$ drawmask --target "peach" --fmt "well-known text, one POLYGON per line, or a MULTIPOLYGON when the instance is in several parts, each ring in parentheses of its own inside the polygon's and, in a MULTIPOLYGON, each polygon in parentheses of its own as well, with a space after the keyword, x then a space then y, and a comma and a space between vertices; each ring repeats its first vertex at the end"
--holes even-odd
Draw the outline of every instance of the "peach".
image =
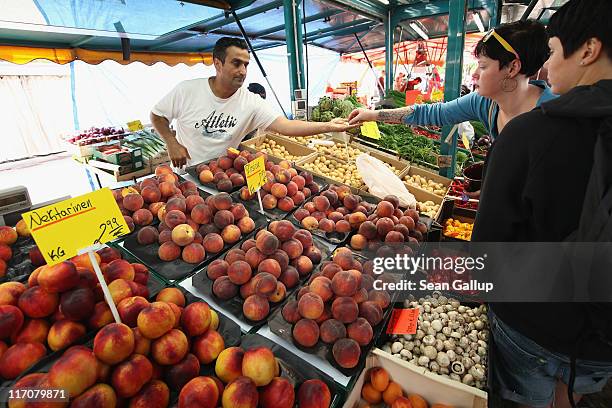
POLYGON ((338 296, 353 296, 356 292, 359 287, 359 283, 355 276, 348 271, 340 271, 334 275, 331 281, 331 286, 334 293, 338 296))
POLYGON ((319 211, 325 212, 326 211, 330 208, 330 202, 328 198, 324 196, 320 195, 322 196, 317 196, 313 198, 313 201, 312 201, 314 205, 316 210, 319 211))
POLYGON ((388 388, 390 378, 388 372, 382 367, 373 367, 369 372, 369 379, 373 388, 378 391, 382 392, 388 388))
POLYGON ((383 391, 383 400, 388 406, 392 406, 395 401, 399 398, 403 397, 403 392, 400 385, 396 382, 390 381, 385 391, 383 391))
POLYGON ((101 328, 114 321, 111 311, 106 302, 102 301, 97 303, 96 304, 92 314, 88 321, 88 327, 91 329, 96 330, 101 328))
POLYGON ((296 259, 292 261, 292 265, 296 268, 301 277, 307 276, 307 275, 311 273, 314 267, 312 262, 311 259, 306 256, 302 255, 303 256, 300 256, 296 259))
POLYGON ((192 346, 192 351, 201 364, 209 364, 213 362, 225 348, 225 343, 223 337, 215 330, 208 330, 203 334, 194 338, 192 346))
POLYGON ((47 337, 47 342, 50 349, 56 351, 63 349, 73 344, 86 334, 86 327, 82 324, 68 320, 58 320, 49 329, 47 337))
POLYGON ((262 408, 293 408, 295 401, 295 392, 292 384, 287 379, 280 377, 274 377, 271 382, 262 389, 260 390, 259 403, 262 408))
POLYGON ((159 207, 157 211, 157 216, 160 222, 164 224, 162 225, 166 225, 165 223, 165 219, 167 214, 166 207, 165 203, 160 206, 159 207))
POLYGON ((284 305, 281 312, 284 319, 291 324, 295 323, 301 319, 298 309, 298 302, 293 300, 284 305))
POLYGON ((335 274, 343 270, 342 269, 339 265, 338 265, 332 262, 331 262, 321 267, 323 275, 324 276, 331 280, 335 274))
POLYGON ((357 318, 355 321, 348 325, 347 329, 347 333, 348 337, 356 341, 359 345, 364 346, 368 345, 371 341, 373 337, 373 331, 372 327, 366 319, 362 318, 357 318))
POLYGON ((174 390, 179 390, 192 379, 198 376, 200 371, 200 363, 197 357, 193 354, 187 354, 180 362, 167 368, 165 374, 165 379, 170 387, 174 390))
POLYGON ((108 286, 108 288, 114 303, 118 305, 121 300, 134 295, 131 287, 130 282, 123 279, 118 279, 111 282, 108 286))
POLYGON ((207 269, 207 274, 208 278, 214 281, 215 280, 222 276, 226 276, 229 268, 229 265, 227 261, 219 259, 217 259, 210 264, 207 269))
POLYGON ((345 220, 341 220, 337 222, 336 221, 335 230, 338 232, 344 233, 348 233, 352 231, 352 228, 349 222, 345 220))
POLYGON ((306 216, 308 217, 303 218, 301 222, 301 225, 308 230, 315 230, 319 228, 319 223, 317 219, 315 217, 311 216, 306 216))
POLYGON ((301 256, 304 250, 303 246, 299 240, 293 238, 288 240, 282 244, 281 249, 287 253, 288 257, 292 260, 297 258, 301 256))
POLYGON ((290 222, 286 220, 277 221, 273 222, 274 224, 274 229, 271 222, 269 229, 281 242, 287 241, 292 238, 296 230, 295 226, 290 222))
POLYGON ((277 288, 275 292, 268 297, 269 301, 275 303, 277 303, 285 299, 286 295, 287 292, 286 287, 282 282, 277 282, 277 288))
POLYGON ((22 219, 17 222, 15 229, 19 237, 30 237, 31 233, 29 228, 26 223, 23 219, 22 219))
POLYGON ((317 323, 312 320, 306 319, 301 319, 294 325, 292 333, 293 333, 293 337, 297 343, 305 347, 311 347, 315 345, 318 341, 320 332, 317 323))
POLYGON ((167 211, 163 220, 163 221, 170 229, 174 229, 176 226, 181 225, 186 223, 187 219, 186 215, 182 211, 176 210, 168 210, 168 206, 166 204, 165 210, 167 211))
POLYGON ((132 266, 134 269, 135 273, 134 282, 139 283, 145 285, 147 285, 149 276, 149 272, 147 267, 145 265, 138 263, 133 263, 132 266))
POLYGON ((284 198, 287 194, 287 188, 288 187, 283 184, 279 183, 274 183, 272 186, 271 190, 271 194, 278 199, 284 198))
POLYGON ((130 400, 129 408, 163 408, 167 407, 169 403, 170 393, 168 386, 164 382, 157 380, 153 380, 143 386, 139 392, 130 400))
POLYGON ((223 239, 220 234, 214 233, 209 233, 204 236, 203 245, 207 253, 217 253, 223 250, 225 243, 223 239))
MULTIPOLYGON (((15 382, 11 389, 16 390, 32 388, 36 388, 42 383, 47 380, 47 373, 34 373, 26 375, 15 382)), ((8 408, 26 408, 26 400, 17 400, 13 399, 8 401, 8 408)))
POLYGON ((75 264, 68 261, 60 263, 42 268, 37 278, 38 284, 49 293, 57 293, 66 291, 77 285, 79 281, 79 276, 75 264))
POLYGON ((180 391, 178 403, 178 408, 216 408, 220 399, 220 393, 216 382, 210 377, 199 376, 192 379, 180 391))
POLYGON ((296 210, 293 215, 297 221, 301 222, 304 218, 308 217, 310 214, 307 209, 301 208, 297 210, 296 210))
MULTIPOLYGON (((13 333, 11 337, 13 343, 32 343, 36 342, 44 344, 47 338, 49 330, 49 324, 46 320, 40 319, 33 319, 25 321, 25 322, 20 330, 13 333)), ((6 351, 6 346, 2 343, 4 347, 2 352, 6 351)), ((0 347, 1 350, 3 347, 0 347)))
POLYGON ((136 211, 135 211, 132 217, 134 221, 135 225, 137 225, 142 226, 151 224, 153 221, 153 215, 150 210, 146 209, 140 209, 136 211))
POLYGON ((286 212, 290 212, 295 208, 295 204, 291 197, 285 197, 277 200, 277 208, 282 211, 286 212))
POLYGON ((324 303, 321 297, 317 294, 311 291, 300 298, 298 305, 298 310, 301 316, 307 319, 315 320, 320 317, 323 312, 324 307, 324 303))
POLYGON ((211 170, 204 170, 200 172, 198 177, 201 183, 205 184, 207 183, 211 183, 213 180, 214 176, 211 170))
POLYGON ((223 300, 228 300, 236 296, 239 290, 237 285, 233 284, 230 280, 228 276, 222 276, 214 281, 212 290, 214 295, 223 300))
POLYGON ((150 339, 155 339, 160 337, 172 329, 175 324, 175 315, 171 307, 167 304, 163 302, 153 302, 141 311, 137 319, 137 325, 142 335, 150 339))
POLYGON ((169 164, 162 164, 160 165, 158 165, 155 169, 155 176, 162 176, 166 174, 168 174, 172 175, 173 173, 173 171, 169 164))
POLYGON ((197 195, 192 195, 186 198, 185 201, 185 210, 186 212, 191 214, 193 210, 197 205, 204 204, 204 200, 201 196, 196 194, 197 195))
POLYGON ((388 293, 384 291, 371 290, 368 294, 368 299, 378 304, 383 310, 387 308, 389 306, 390 302, 390 297, 388 293))
POLYGON ((346 324, 351 323, 357 319, 359 311, 357 303, 353 299, 349 297, 338 297, 333 301, 331 310, 334 318, 346 324))
POLYGON ((136 193, 132 193, 127 195, 123 198, 123 207, 128 210, 134 212, 142 208, 144 204, 144 200, 142 196, 140 194, 136 193))
POLYGON ((113 365, 125 360, 134 351, 135 341, 134 332, 126 325, 122 323, 111 323, 101 329, 94 338, 93 351, 96 357, 105 364, 113 365))
POLYGON ((225 388, 222 395, 222 406, 225 408, 257 408, 259 397, 256 385, 249 377, 241 376, 229 383, 225 388))
POLYGON ((215 365, 215 373, 223 382, 227 383, 242 375, 242 363, 244 355, 244 350, 239 347, 229 347, 222 351, 218 356, 215 365))
POLYGON ((308 230, 300 229, 294 233, 293 238, 296 239, 301 242, 302 245, 304 249, 306 249, 314 245, 312 235, 308 230))
POLYGON ((373 301, 367 301, 359 304, 359 316, 362 317, 369 322, 372 327, 376 326, 376 325, 382 321, 383 317, 383 310, 379 304, 373 301))
POLYGON ((156 296, 156 301, 160 302, 164 302, 173 303, 178 306, 184 307, 186 302, 185 297, 183 293, 180 289, 173 287, 163 288, 156 296))
POLYGON ((290 289, 296 286, 299 282, 300 277, 298 272, 293 266, 289 266, 282 272, 279 278, 280 282, 282 282, 285 286, 285 287, 290 289))
POLYGON ((159 241, 160 235, 156 228, 151 226, 146 226, 140 229, 137 234, 137 242, 141 245, 148 245, 159 241))
POLYGON ((0 305, 10 305, 17 306, 19 297, 26 291, 25 285, 19 282, 7 282, 0 284, 0 305))
MULTIPOLYGON (((59 303, 59 296, 55 293, 50 293, 48 292, 40 286, 35 286, 24 291, 18 300, 18 304, 20 312, 31 318, 42 318, 50 315, 56 311, 59 303)), ((2 330, 0 330, 0 338, 2 338, 2 330)))
MULTIPOLYGON (((171 230, 167 229, 160 232, 158 238, 158 243, 161 245, 167 242, 171 243, 175 246, 177 245, 172 242, 172 234, 171 230)), ((174 256, 174 254, 169 253, 165 253, 166 256, 174 256)), ((163 251, 168 251, 168 249, 167 249, 163 251)), ((158 253, 159 255, 159 251, 158 249, 158 253)))
POLYGON ((150 361, 145 357, 139 354, 133 354, 130 358, 116 366, 113 371, 111 377, 111 383, 118 396, 124 398, 130 398, 137 394, 145 384, 151 380, 153 373, 153 367, 150 361))
POLYGON ((144 298, 148 298, 150 295, 148 287, 142 284, 137 283, 133 281, 126 281, 128 284, 131 290, 131 294, 128 296, 139 296, 144 298))
POLYGON ((300 408, 328 408, 331 404, 331 394, 327 385, 320 380, 315 379, 311 379, 304 382, 300 387, 297 394, 297 401, 300 408))
POLYGON ((332 281, 328 278, 324 276, 315 277, 311 282, 309 286, 311 292, 317 294, 321 298, 324 303, 332 299, 334 293, 332 289, 332 281))
POLYGON ((238 248, 234 248, 230 250, 229 250, 224 258, 230 265, 238 261, 245 261, 245 252, 242 250, 238 248))
POLYGON ((84 392, 96 382, 98 375, 98 363, 92 351, 84 347, 70 349, 53 364, 48 374, 48 380, 45 385, 49 388, 57 388, 66 390, 71 398, 75 398, 84 392))
POLYGON ((190 213, 191 219, 195 222, 199 224, 207 224, 211 222, 213 218, 213 213, 208 205, 203 203, 195 205, 192 209, 190 213))
POLYGON ((11 247, 5 244, 0 244, 0 260, 7 262, 12 258, 12 252, 11 247))
POLYGON ((168 241, 161 244, 158 250, 158 254, 159 258, 163 261, 170 262, 175 260, 180 257, 182 252, 181 247, 172 241, 168 241))
POLYGON ((278 369, 277 364, 278 364, 271 350, 266 347, 258 347, 247 350, 244 354, 242 361, 242 373, 243 375, 252 379, 257 386, 266 386, 271 382, 275 375, 276 370, 278 369))
POLYGON ((0 358, 0 376, 7 380, 16 378, 24 371, 45 356, 46 352, 45 345, 35 342, 33 343, 18 343, 10 347, 4 352, 0 358))
POLYGON ((104 408, 111 408, 116 406, 117 402, 117 397, 115 392, 112 387, 106 384, 96 384, 71 402, 70 408, 87 408, 91 407, 104 408))
POLYGON ((278 201, 276 197, 271 194, 266 194, 262 199, 262 204, 264 209, 269 210, 276 208, 278 201))
POLYGON ((246 283, 251 279, 252 273, 250 265, 246 261, 238 260, 232 263, 231 263, 228 269, 227 274, 231 282, 237 285, 241 285, 246 283))
POLYGON ((166 206, 166 211, 169 212, 175 210, 177 210, 183 213, 187 212, 186 211, 186 203, 185 199, 179 198, 172 198, 167 201, 166 206))
POLYGON ((202 301, 200 302, 195 302, 188 305, 183 311, 181 317, 181 324, 183 328, 190 337, 202 335, 209 329, 211 320, 211 310, 207 303, 202 301))
MULTIPOLYGON (((111 282, 117 279, 134 280, 135 275, 135 271, 133 266, 127 261, 122 259, 118 259, 109 263, 107 267, 104 272, 104 274, 106 281, 111 282)), ((146 227, 140 231, 151 228, 155 231, 154 227, 146 227)), ((156 237, 155 241, 158 239, 156 237)))
POLYGON ((335 342, 333 347, 332 352, 334 359, 340 367, 348 369, 357 366, 361 354, 361 350, 358 343, 354 340, 349 338, 344 338, 335 342))
POLYGON ((274 260, 279 264, 281 271, 285 271, 289 266, 290 261, 289 257, 285 251, 278 249, 280 250, 277 250, 272 254, 268 256, 269 259, 274 260))
POLYGON ((255 321, 259 321, 264 319, 269 313, 270 309, 268 301, 266 297, 256 294, 254 294, 246 298, 243 304, 243 314, 250 320, 255 321))
POLYGON ((265 260, 267 258, 256 248, 254 247, 247 250, 245 256, 245 260, 249 265, 252 269, 254 269, 258 268, 259 264, 265 260))
POLYGON ((272 274, 265 272, 261 272, 256 275, 253 279, 253 283, 254 289, 256 294, 266 297, 272 294, 276 291, 277 285, 277 280, 272 274))
POLYGON ((382 400, 382 392, 376 389, 369 383, 365 383, 362 388, 361 393, 362 398, 367 402, 371 404, 379 404, 382 400))
POLYGON ((189 244, 183 249, 182 256, 183 261, 192 264, 199 264, 205 259, 206 255, 203 245, 196 243, 189 244))
POLYGON ((137 318, 140 312, 145 308, 149 306, 149 302, 143 297, 138 296, 134 296, 123 299, 117 306, 118 311, 122 322, 123 323, 130 327, 135 327, 137 322, 137 318))
POLYGON ((388 201, 382 200, 384 201, 379 202, 376 208, 375 213, 380 217, 391 217, 393 214, 395 209, 393 204, 388 201))
POLYGON ((189 350, 188 340, 184 333, 181 330, 173 329, 152 342, 151 347, 151 354, 155 362, 161 365, 172 365, 177 363, 183 359, 189 350))
POLYGON ((173 228, 172 233, 172 241, 176 244, 180 246, 186 246, 193 242, 195 235, 195 231, 190 225, 186 224, 180 224, 173 228))
POLYGON ((345 338, 347 333, 345 325, 341 322, 335 319, 330 319, 323 322, 320 327, 320 336, 322 341, 328 344, 332 344, 341 338, 345 338))
POLYGON ((257 238, 256 243, 257 248, 262 254, 266 255, 270 255, 274 253, 279 247, 279 241, 277 237, 270 233, 265 233, 267 234, 262 234, 257 238))
POLYGON ((262 273, 265 272, 269 273, 275 277, 275 278, 279 278, 281 274, 281 267, 277 260, 271 259, 264 259, 258 266, 258 273, 262 273))

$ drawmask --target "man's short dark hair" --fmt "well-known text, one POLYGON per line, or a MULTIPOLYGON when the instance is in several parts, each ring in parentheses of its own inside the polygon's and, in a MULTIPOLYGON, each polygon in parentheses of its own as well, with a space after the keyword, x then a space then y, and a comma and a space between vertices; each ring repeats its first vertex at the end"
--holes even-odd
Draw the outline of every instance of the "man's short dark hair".
POLYGON ((603 48, 603 52, 607 53, 608 58, 612 60, 612 1, 608 0, 571 0, 564 5, 551 17, 548 28, 548 32, 550 36, 559 38, 563 48, 564 57, 567 58, 577 51, 585 42, 591 38, 597 38, 602 42, 603 48))
MULTIPOLYGON (((548 57, 549 53, 548 40, 548 36, 544 25, 534 20, 528 20, 502 24, 495 28, 495 32, 510 44, 519 55, 521 63, 521 69, 520 73, 530 77, 539 71, 548 57)), ((500 68, 504 68, 510 64, 516 57, 513 53, 505 49, 495 37, 491 36, 486 42, 482 39, 478 42, 474 52, 475 57, 485 56, 499 62, 500 68)))
POLYGON ((232 46, 247 50, 249 49, 245 40, 239 38, 229 37, 221 37, 215 44, 213 51, 213 59, 219 59, 223 63, 225 63, 226 53, 227 48, 232 46))

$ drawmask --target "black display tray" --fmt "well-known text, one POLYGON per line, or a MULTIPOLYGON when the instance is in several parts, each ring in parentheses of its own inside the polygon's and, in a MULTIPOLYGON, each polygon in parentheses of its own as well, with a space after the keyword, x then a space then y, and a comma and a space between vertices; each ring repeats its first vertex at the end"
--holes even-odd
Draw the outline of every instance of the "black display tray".
MULTIPOLYGON (((344 375, 348 377, 358 376, 364 367, 367 356, 369 352, 377 343, 378 337, 385 332, 388 320, 392 310, 392 306, 395 300, 395 293, 392 293, 389 307, 383 311, 383 318, 379 324, 373 327, 373 337, 370 343, 366 346, 361 346, 361 352, 358 364, 354 367, 349 369, 339 366, 334 359, 332 352, 333 345, 329 345, 320 340, 312 347, 305 347, 301 345, 294 340, 292 335, 293 325, 285 320, 282 315, 282 309, 280 308, 271 313, 268 322, 270 330, 278 336, 291 343, 297 348, 307 353, 315 355, 327 361, 344 375)), ((354 254, 363 264, 367 259, 356 254, 354 254)), ((297 299, 297 292, 294 292, 288 301, 297 299)), ((329 258, 321 262, 321 264, 331 259, 329 258)))
MULTIPOLYGON (((200 181, 199 176, 196 171, 197 166, 209 163, 213 160, 210 160, 206 162, 202 162, 192 166, 186 167, 185 171, 196 180, 197 184, 206 187, 215 191, 219 191, 215 183, 204 183, 200 181)), ((241 186, 233 186, 231 190, 227 192, 230 193, 240 190, 241 186)))
MULTIPOLYGON (((250 200, 241 200, 239 191, 235 191, 231 195, 234 201, 242 203, 250 212, 256 212, 260 214, 260 210, 259 203, 258 199, 254 196, 254 198, 250 200)), ((288 217, 299 207, 297 205, 292 211, 288 212, 283 211, 277 208, 271 209, 270 210, 264 209, 264 212, 267 217, 272 220, 280 220, 284 219, 288 217)), ((313 175, 313 180, 319 187, 320 191, 326 188, 328 184, 321 178, 313 175)), ((258 192, 261 193, 263 199, 263 195, 268 194, 261 191, 258 192)), ((306 203, 309 200, 305 200, 306 203)))
MULTIPOLYGON (((15 380, 4 381, 1 385, 0 392, 0 401, 7 401, 7 396, 10 389, 18 380, 26 375, 38 372, 48 372, 52 366, 63 354, 65 350, 52 352, 26 370, 15 380)), ((219 317, 219 326, 217 330, 223 337, 226 348, 239 345, 241 341, 241 333, 240 328, 234 321, 219 311, 215 310, 219 317)), ((91 348, 93 346, 93 342, 96 332, 90 332, 74 345, 84 345, 91 348)), ((181 287, 175 286, 185 294, 186 305, 202 300, 181 287)), ((201 375, 214 375, 214 368, 215 362, 207 365, 201 364, 201 375)), ((178 398, 177 392, 171 389, 171 394, 175 393, 174 400, 178 398)), ((151 295, 149 299, 153 303, 155 296, 151 295)))
MULTIPOLYGON (((266 318, 260 321, 253 321, 244 316, 243 311, 243 307, 244 299, 238 295, 232 299, 226 300, 219 299, 212 291, 213 281, 207 276, 207 268, 205 268, 195 274, 192 279, 192 285, 203 293, 208 294, 222 307, 230 313, 234 317, 240 321, 251 326, 255 329, 262 327, 266 322, 267 318, 276 310, 280 308, 293 293, 300 289, 315 271, 319 270, 319 266, 324 260, 329 258, 333 250, 327 243, 313 236, 313 241, 316 247, 321 251, 323 261, 314 267, 312 273, 300 279, 298 283, 294 288, 288 289, 285 298, 281 301, 277 303, 270 303, 270 313, 266 318)), ((234 248, 240 248, 241 242, 233 247, 234 248)))
POLYGON ((6 275, 0 278, 0 283, 11 281, 26 282, 29 276, 36 268, 31 263, 29 255, 29 251, 37 245, 31 237, 19 237, 15 243, 10 246, 12 251, 12 257, 7 263, 6 275))

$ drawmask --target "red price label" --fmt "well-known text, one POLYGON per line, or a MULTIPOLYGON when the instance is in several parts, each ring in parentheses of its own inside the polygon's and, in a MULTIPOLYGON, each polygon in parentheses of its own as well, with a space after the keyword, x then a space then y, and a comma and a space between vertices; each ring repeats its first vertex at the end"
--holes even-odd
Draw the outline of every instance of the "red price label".
POLYGON ((393 309, 387 329, 387 334, 416 334, 417 330, 418 319, 419 313, 419 309, 393 309))

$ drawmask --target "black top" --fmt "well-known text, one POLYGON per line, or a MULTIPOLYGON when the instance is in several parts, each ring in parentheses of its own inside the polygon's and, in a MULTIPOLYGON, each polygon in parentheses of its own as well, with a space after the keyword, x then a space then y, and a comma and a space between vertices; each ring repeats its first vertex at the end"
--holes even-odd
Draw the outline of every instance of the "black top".
MULTIPOLYGON (((612 81, 601 81, 595 85, 578 87, 564 95, 512 120, 496 140, 488 157, 480 204, 471 241, 488 242, 562 242, 578 228, 586 191, 593 165, 594 149, 603 116, 612 116, 612 81)), ((529 304, 521 303, 496 303, 490 306, 501 320, 547 349, 567 355, 571 355, 584 323, 585 309, 584 304, 568 303, 529 304)), ((595 340, 588 341, 576 351, 578 358, 612 362, 612 348, 595 340)), ((608 309, 607 319, 612 320, 609 305, 602 310, 608 309)))

